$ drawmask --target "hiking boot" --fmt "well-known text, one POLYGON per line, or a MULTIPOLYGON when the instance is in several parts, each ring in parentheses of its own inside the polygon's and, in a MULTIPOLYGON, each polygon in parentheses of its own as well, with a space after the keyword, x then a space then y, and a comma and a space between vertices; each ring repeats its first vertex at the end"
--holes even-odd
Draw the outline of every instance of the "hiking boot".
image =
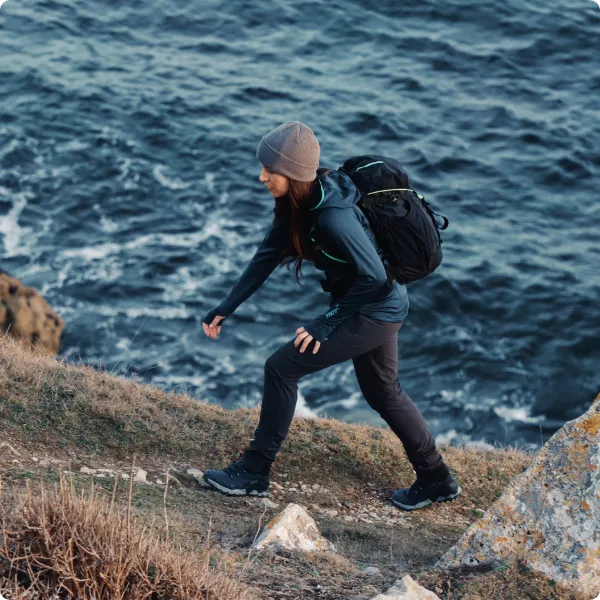
POLYGON ((210 469, 204 472, 203 479, 210 485, 219 491, 226 494, 239 496, 244 495, 267 497, 270 483, 268 475, 261 475, 257 473, 249 471, 245 465, 240 461, 236 461, 221 470, 210 469))
POLYGON ((436 502, 440 502, 453 499, 460 495, 462 490, 451 474, 448 474, 443 480, 428 480, 422 476, 417 478, 410 488, 403 488, 395 490, 392 496, 392 502, 397 506, 405 510, 413 510, 422 508, 436 502))

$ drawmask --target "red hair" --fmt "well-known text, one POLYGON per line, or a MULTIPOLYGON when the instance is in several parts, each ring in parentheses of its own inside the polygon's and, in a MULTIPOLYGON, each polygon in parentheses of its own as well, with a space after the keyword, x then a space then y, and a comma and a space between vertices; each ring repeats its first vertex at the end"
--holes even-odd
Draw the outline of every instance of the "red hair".
MULTIPOLYGON (((274 211, 275 215, 290 219, 290 233, 291 245, 282 254, 282 260, 280 264, 287 264, 295 261, 294 273, 298 283, 303 260, 315 260, 314 250, 308 239, 309 211, 313 203, 315 186, 319 183, 317 177, 311 182, 302 182, 289 178, 290 189, 288 194, 276 199, 274 211)), ((326 171, 323 175, 327 175, 330 171, 326 171)))

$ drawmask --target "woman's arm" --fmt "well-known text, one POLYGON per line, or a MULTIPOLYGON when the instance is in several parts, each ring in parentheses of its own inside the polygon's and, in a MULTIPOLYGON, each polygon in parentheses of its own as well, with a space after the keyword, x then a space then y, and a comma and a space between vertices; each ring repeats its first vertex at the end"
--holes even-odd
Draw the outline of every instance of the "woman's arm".
POLYGON ((324 314, 310 321, 304 328, 314 339, 320 342, 324 341, 340 323, 374 298, 382 287, 387 283, 387 274, 384 266, 373 244, 367 235, 362 225, 355 216, 354 211, 348 208, 330 208, 322 210, 318 217, 318 221, 320 228, 326 237, 334 243, 337 251, 350 265, 354 271, 354 281, 346 294, 324 314))
POLYGON ((276 216, 250 262, 223 302, 206 316, 204 322, 211 322, 215 315, 228 317, 262 285, 280 262, 282 250, 287 247, 289 240, 289 220, 276 216))

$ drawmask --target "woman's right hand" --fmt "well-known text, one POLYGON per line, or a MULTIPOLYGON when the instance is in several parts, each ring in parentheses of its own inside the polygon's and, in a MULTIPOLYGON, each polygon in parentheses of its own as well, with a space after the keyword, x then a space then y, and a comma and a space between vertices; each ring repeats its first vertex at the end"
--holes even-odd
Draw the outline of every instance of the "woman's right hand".
POLYGON ((221 331, 222 324, 226 317, 217 315, 208 323, 204 322, 202 324, 205 334, 215 340, 218 334, 219 335, 221 331))

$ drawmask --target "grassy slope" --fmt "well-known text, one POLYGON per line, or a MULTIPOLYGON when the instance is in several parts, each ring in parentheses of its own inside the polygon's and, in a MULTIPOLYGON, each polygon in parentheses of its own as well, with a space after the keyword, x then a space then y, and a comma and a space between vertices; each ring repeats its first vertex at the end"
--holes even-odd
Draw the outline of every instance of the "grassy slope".
MULTIPOLYGON (((222 550, 228 562, 239 563, 241 581, 257 587, 257 598, 370 598, 407 572, 445 599, 489 597, 500 599, 535 598, 561 599, 577 597, 515 564, 477 572, 435 573, 429 569, 477 517, 477 509, 485 509, 497 499, 509 480, 525 469, 533 457, 512 448, 489 451, 459 447, 439 448, 463 489, 462 498, 408 514, 393 508, 389 500, 393 488, 409 486, 415 477, 400 443, 390 431, 370 426, 345 424, 333 419, 295 419, 273 470, 272 481, 282 486, 272 490, 271 499, 280 503, 279 508, 266 508, 259 499, 231 498, 209 491, 184 474, 189 466, 201 469, 221 467, 238 457, 252 437, 260 409, 228 410, 80 366, 29 355, 7 337, 0 337, 0 443, 7 442, 0 455, 0 469, 4 483, 18 490, 25 480, 41 475, 53 481, 63 469, 78 473, 81 466, 129 470, 133 461, 148 471, 151 482, 171 468, 180 483, 171 485, 165 501, 164 485, 135 485, 133 504, 134 514, 154 518, 156 530, 164 529, 166 512, 170 531, 186 551, 194 552, 208 540, 222 550), (336 544, 340 555, 308 556, 261 554, 248 558, 248 548, 260 527, 287 502, 339 511, 334 517, 309 507, 324 535, 336 544), (364 577, 359 566, 378 565, 382 575, 364 577), (327 489, 302 491, 301 484, 320 484, 327 489)), ((112 491, 112 482, 98 479, 98 485, 112 491)), ((75 480, 86 486, 90 477, 78 474, 75 480)), ((122 493, 119 501, 127 502, 126 494, 122 493)))

